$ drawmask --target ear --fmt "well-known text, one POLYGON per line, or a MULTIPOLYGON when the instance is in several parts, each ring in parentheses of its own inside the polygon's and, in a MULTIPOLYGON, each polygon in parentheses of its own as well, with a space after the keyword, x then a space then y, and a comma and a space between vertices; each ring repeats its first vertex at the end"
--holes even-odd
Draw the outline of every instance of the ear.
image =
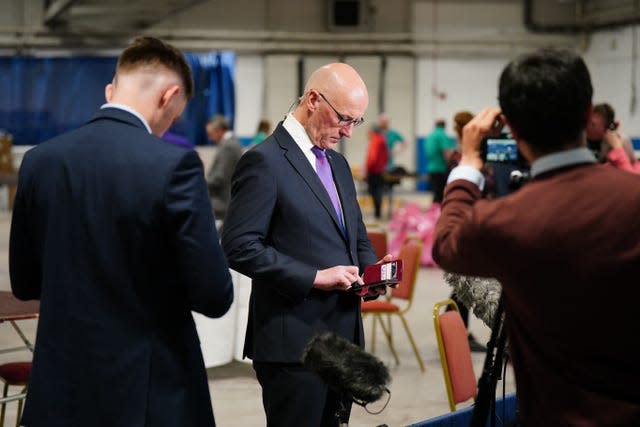
POLYGON ((590 102, 588 107, 585 113, 584 118, 584 128, 586 128, 593 113, 593 104, 590 102))
POLYGON ((105 98, 108 104, 111 101, 113 97, 113 83, 110 83, 105 86, 105 98))
POLYGON ((306 96, 306 100, 305 101, 307 104, 307 106, 310 111, 314 111, 316 109, 316 105, 319 98, 319 97, 318 93, 314 90, 310 90, 306 96))
POLYGON ((160 97, 158 106, 161 108, 166 108, 170 104, 173 99, 181 93, 181 89, 179 85, 172 85, 165 89, 162 93, 161 97, 160 97))
POLYGON ((506 116, 502 115, 502 120, 506 126, 508 126, 511 131, 512 138, 519 142, 520 139, 517 129, 514 128, 511 123, 506 116))

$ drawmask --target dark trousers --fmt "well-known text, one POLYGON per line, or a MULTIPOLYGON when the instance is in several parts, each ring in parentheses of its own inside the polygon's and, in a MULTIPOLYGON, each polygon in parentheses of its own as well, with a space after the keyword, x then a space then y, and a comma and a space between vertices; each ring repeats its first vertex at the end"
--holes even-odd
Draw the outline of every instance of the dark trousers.
POLYGON ((446 183, 448 173, 429 173, 429 179, 430 185, 434 195, 433 200, 434 203, 442 203, 444 190, 446 183))
POLYGON ((381 210, 382 202, 385 186, 383 174, 368 174, 367 178, 368 186, 368 191, 373 200, 376 220, 381 218, 381 210))
MULTIPOLYGON (((263 404, 267 420, 267 427, 297 427, 301 426, 316 427, 337 427, 339 423, 336 414, 338 410, 338 395, 332 390, 314 373, 308 370, 302 364, 290 364, 253 362, 253 366, 262 389, 263 404)), ((347 418, 351 408, 351 401, 345 403, 347 418)))

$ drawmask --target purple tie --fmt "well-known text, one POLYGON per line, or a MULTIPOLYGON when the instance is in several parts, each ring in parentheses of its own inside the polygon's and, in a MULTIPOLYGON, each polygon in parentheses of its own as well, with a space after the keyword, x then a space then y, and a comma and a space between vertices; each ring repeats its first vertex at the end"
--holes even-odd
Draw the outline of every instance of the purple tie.
POLYGON ((332 176, 331 167, 327 159, 325 151, 315 145, 312 150, 316 158, 316 167, 317 173, 325 188, 331 200, 337 215, 341 229, 344 233, 344 227, 341 208, 335 184, 332 176))

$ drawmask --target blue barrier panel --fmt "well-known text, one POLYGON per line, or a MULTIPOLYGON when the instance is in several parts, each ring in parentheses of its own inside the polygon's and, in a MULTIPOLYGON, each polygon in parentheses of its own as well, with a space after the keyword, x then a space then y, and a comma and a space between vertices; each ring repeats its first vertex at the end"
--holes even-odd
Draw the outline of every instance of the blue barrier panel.
MULTIPOLYGON (((443 415, 413 424, 406 427, 469 427, 472 418, 473 406, 443 415)), ((503 400, 502 398, 496 399, 496 427, 509 426, 513 426, 513 422, 515 418, 516 408, 516 394, 508 394, 503 400)), ((489 419, 487 426, 492 425, 489 419)))

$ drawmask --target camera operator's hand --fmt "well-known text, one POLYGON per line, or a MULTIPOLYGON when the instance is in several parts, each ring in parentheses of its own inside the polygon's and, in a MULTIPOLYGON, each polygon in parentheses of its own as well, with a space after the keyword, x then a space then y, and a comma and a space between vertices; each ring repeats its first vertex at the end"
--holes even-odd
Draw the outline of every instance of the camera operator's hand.
POLYGON ((504 125, 504 121, 501 115, 501 110, 498 108, 485 108, 469 122, 464 126, 461 145, 461 159, 458 165, 471 166, 479 170, 483 168, 484 162, 482 158, 480 149, 482 140, 488 136, 498 136, 504 125))
POLYGON ((623 147, 623 138, 621 134, 621 133, 616 130, 606 130, 604 137, 604 142, 609 145, 612 149, 623 147))

